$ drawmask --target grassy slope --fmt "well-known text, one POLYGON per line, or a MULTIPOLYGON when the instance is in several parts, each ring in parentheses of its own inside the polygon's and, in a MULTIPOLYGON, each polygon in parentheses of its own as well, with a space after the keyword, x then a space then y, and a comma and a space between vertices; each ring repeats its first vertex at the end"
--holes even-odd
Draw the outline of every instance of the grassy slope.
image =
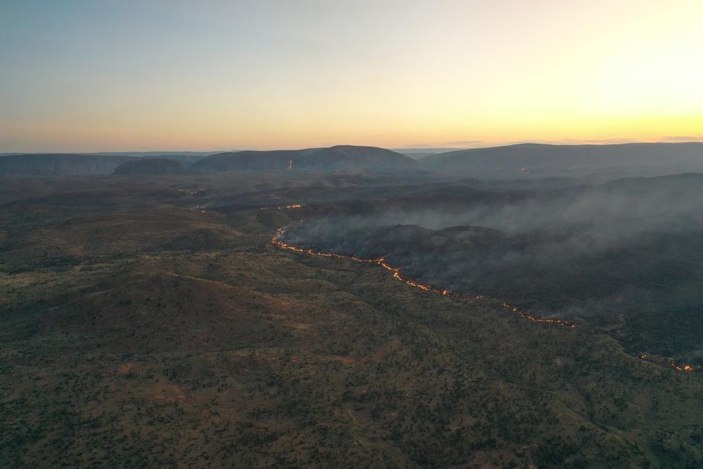
MULTIPOLYGON (((204 184, 186 179, 134 182, 127 190, 112 179, 98 184, 46 198, 4 193, 0 213, 2 253, 0 268, 0 466, 7 466, 180 464, 258 466, 273 464, 361 466, 440 466, 471 464, 562 466, 566 464, 622 466, 701 464, 703 388, 700 376, 680 374, 624 354, 614 341, 582 330, 536 325, 507 314, 490 302, 472 305, 413 291, 378 268, 278 252, 268 241, 273 228, 288 220, 284 211, 236 211, 226 214, 194 212, 192 196, 174 189, 204 184)), ((251 191, 258 181, 236 180, 240 192, 251 191)))

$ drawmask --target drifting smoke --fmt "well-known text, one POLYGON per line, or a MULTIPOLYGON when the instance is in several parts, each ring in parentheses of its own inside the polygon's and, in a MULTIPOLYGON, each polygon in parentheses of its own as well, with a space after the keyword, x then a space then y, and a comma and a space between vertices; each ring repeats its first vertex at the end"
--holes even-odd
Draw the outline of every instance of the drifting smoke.
MULTIPOLYGON (((488 193, 458 201, 450 191, 433 201, 434 208, 413 210, 413 200, 406 197, 392 209, 369 214, 321 218, 291 227, 285 236, 289 242, 322 250, 373 258, 384 257, 413 278, 470 295, 480 294, 508 300, 543 316, 612 321, 624 315, 686 313, 703 307, 703 209, 703 175, 682 175, 674 177, 620 180, 599 186, 540 192, 488 193)), ((426 205, 419 194, 416 206, 426 205)))

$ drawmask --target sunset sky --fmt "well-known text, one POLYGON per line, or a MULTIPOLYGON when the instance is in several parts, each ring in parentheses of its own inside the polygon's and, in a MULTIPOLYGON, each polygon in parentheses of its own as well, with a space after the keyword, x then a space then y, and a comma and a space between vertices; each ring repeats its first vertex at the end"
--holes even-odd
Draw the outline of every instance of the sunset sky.
POLYGON ((0 4, 0 152, 264 149, 321 146, 345 143, 394 147, 469 147, 528 141, 551 142, 599 142, 703 140, 703 0, 299 0, 202 1, 2 0, 0 4))

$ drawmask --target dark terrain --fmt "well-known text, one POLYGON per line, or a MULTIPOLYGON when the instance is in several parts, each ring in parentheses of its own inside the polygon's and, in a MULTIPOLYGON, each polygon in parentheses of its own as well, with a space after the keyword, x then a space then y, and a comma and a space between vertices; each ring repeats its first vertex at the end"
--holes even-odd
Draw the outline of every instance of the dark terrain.
POLYGON ((343 145, 326 148, 315 148, 299 150, 249 151, 222 152, 213 154, 183 153, 118 153, 96 154, 32 154, 0 155, 0 177, 11 178, 74 176, 120 174, 175 174, 186 172, 259 171, 285 170, 289 169, 315 171, 366 170, 407 171, 416 167, 416 161, 404 155, 383 148, 343 145))
POLYGON ((71 154, 20 154, 0 156, 0 177, 10 178, 27 177, 74 176, 101 174, 110 174, 121 164, 129 160, 129 156, 97 155, 71 154))
POLYGON ((415 161, 404 155, 383 148, 340 145, 328 148, 319 148, 299 150, 257 151, 245 151, 214 154, 198 161, 191 166, 195 170, 212 170, 221 171, 244 170, 285 170, 289 168, 299 170, 338 170, 358 168, 373 169, 408 169, 415 166, 415 161))
POLYGON ((689 172, 703 172, 703 143, 654 143, 603 145, 560 145, 526 144, 452 151, 437 151, 405 150, 405 154, 381 148, 347 145, 339 145, 327 148, 312 148, 296 150, 207 152, 135 152, 89 154, 38 154, 0 155, 0 177, 10 178, 110 174, 121 164, 142 160, 152 160, 151 164, 136 163, 131 169, 160 174, 153 160, 167 160, 180 163, 180 169, 196 172, 251 171, 272 171, 287 170, 290 166, 296 170, 319 171, 368 170, 440 175, 445 179, 479 178, 483 180, 531 180, 549 178, 588 178, 603 181, 629 176, 650 176, 673 175, 689 172))
POLYGON ((173 174, 182 174, 185 170, 184 165, 179 161, 162 158, 140 158, 127 161, 115 167, 114 174, 118 175, 131 174, 137 175, 142 174, 156 175, 173 174))
POLYGON ((701 252, 698 198, 702 182, 699 175, 619 180, 603 184, 588 180, 502 181, 452 180, 417 170, 413 164, 406 172, 356 165, 345 170, 194 171, 179 174, 134 174, 63 178, 2 179, 0 187, 0 467, 206 465, 248 467, 279 466, 474 467, 699 467, 703 462, 703 380, 698 372, 678 372, 670 360, 688 358, 703 336, 698 318, 701 252), (276 230, 287 225, 286 240, 317 249, 367 257, 383 256, 410 277, 485 298, 444 297, 412 288, 376 265, 291 253, 271 244, 276 230), (531 321, 502 307, 506 299, 541 315, 564 315, 577 321, 577 328, 531 321), (614 292, 622 294, 623 302, 612 302, 614 292))
POLYGON ((504 300, 541 317, 558 317, 600 328, 617 337, 630 353, 657 353, 688 363, 703 364, 703 211, 703 175, 690 174, 667 177, 623 179, 601 184, 543 189, 544 183, 505 185, 499 190, 488 190, 484 184, 468 181, 442 185, 442 190, 418 188, 416 193, 395 198, 379 197, 356 208, 354 201, 343 215, 327 215, 290 227, 285 237, 295 244, 332 252, 348 253, 367 258, 384 257, 412 278, 467 295, 483 295, 504 300))
POLYGON ((499 147, 462 150, 430 155, 421 160, 422 165, 437 171, 450 172, 466 172, 475 177, 497 177, 504 178, 519 175, 526 177, 574 176, 592 175, 605 178, 627 176, 651 176, 673 174, 694 171, 703 172, 703 143, 644 143, 601 145, 564 145, 522 144, 499 147))

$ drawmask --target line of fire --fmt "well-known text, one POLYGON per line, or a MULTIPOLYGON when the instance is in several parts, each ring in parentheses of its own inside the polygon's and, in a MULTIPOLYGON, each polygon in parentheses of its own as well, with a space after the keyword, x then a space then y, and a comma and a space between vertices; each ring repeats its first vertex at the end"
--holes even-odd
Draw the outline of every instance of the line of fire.
MULTIPOLYGON (((419 290, 463 301, 479 302, 485 299, 484 295, 469 296, 443 289, 408 278, 402 274, 400 268, 392 266, 384 258, 370 259, 335 253, 318 251, 313 249, 296 246, 282 240, 286 230, 284 226, 282 228, 277 229, 271 240, 272 244, 283 250, 305 255, 317 257, 351 261, 379 266, 392 274, 395 279, 419 290)), ((501 306, 507 311, 512 312, 529 321, 542 324, 556 325, 571 328, 577 328, 575 323, 561 319, 536 317, 517 307, 508 303, 502 303, 501 306)), ((698 368, 690 364, 678 364, 672 360, 668 362, 675 371, 687 373, 694 372, 698 368)), ((291 204, 283 206, 273 207, 277 210, 302 208, 302 204, 291 204)), ((644 353, 638 356, 642 361, 651 361, 648 354, 644 353)))

